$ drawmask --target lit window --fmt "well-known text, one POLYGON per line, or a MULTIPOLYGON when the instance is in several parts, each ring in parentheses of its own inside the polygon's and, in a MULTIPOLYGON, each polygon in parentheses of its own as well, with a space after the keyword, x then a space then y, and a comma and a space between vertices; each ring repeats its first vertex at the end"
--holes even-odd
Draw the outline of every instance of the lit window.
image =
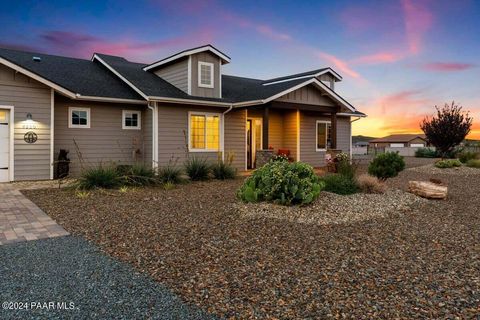
POLYGON ((317 151, 324 151, 331 147, 331 126, 330 122, 326 121, 317 121, 316 124, 316 128, 317 134, 316 139, 317 143, 316 147, 317 151))
POLYGON ((137 130, 141 129, 141 112, 137 111, 123 110, 122 113, 122 128, 125 129, 137 129, 137 130))
POLYGON ((214 86, 214 63, 200 62, 198 64, 198 86, 200 87, 213 88, 214 86))
POLYGON ((73 107, 69 108, 69 128, 90 128, 90 108, 76 108, 73 107))
POLYGON ((220 115, 216 114, 200 113, 190 113, 190 133, 189 131, 190 138, 189 150, 208 151, 218 151, 220 148, 220 115))

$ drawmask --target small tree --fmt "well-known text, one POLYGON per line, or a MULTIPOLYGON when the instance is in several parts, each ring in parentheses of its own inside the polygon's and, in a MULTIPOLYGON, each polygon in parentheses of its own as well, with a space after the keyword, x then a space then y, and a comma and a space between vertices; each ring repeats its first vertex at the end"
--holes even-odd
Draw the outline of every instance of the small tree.
POLYGON ((420 126, 425 134, 428 141, 437 148, 437 150, 443 158, 452 153, 456 147, 461 143, 470 132, 472 124, 472 119, 467 112, 462 111, 462 107, 458 106, 453 101, 451 105, 445 104, 445 106, 441 109, 436 106, 437 114, 430 119, 429 117, 425 117, 420 126))

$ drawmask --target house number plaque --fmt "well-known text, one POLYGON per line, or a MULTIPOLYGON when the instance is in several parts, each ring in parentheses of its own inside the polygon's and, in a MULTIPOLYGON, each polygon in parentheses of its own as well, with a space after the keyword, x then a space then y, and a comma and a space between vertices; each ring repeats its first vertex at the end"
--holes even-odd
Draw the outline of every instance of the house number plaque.
POLYGON ((24 141, 27 143, 32 144, 36 142, 38 138, 37 134, 35 132, 31 131, 30 131, 26 133, 25 133, 24 137, 24 141))

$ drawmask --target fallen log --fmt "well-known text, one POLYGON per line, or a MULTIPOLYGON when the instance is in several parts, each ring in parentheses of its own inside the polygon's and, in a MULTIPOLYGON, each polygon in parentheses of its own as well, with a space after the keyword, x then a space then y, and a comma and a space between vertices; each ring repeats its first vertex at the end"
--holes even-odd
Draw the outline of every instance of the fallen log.
POLYGON ((432 199, 446 199, 448 190, 446 186, 441 185, 430 182, 422 181, 409 181, 409 186, 408 190, 412 193, 425 198, 432 199))

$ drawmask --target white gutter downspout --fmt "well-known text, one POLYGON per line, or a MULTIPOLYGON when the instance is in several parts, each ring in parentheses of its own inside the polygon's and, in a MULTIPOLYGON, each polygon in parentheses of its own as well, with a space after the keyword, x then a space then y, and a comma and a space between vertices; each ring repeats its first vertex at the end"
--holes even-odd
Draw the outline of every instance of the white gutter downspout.
POLYGON ((221 130, 221 147, 222 157, 222 161, 225 161, 225 157, 224 142, 225 125, 225 121, 224 119, 226 114, 230 112, 233 108, 233 105, 234 104, 230 105, 228 109, 222 113, 221 130))
POLYGON ((157 105, 154 101, 154 107, 151 106, 150 102, 148 102, 147 106, 152 112, 152 168, 154 169, 158 168, 158 112, 157 105))

